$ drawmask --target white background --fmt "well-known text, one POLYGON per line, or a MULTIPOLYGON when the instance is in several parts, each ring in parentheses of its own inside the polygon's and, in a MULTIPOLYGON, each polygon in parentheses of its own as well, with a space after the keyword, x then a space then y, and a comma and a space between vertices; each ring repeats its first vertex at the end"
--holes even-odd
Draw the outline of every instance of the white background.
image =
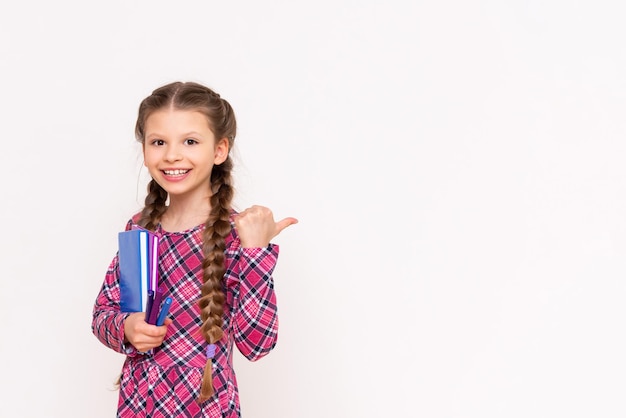
POLYGON ((255 203, 271 207, 276 217, 295 216, 301 221, 275 239, 282 249, 275 275, 281 325, 278 347, 256 364, 236 358, 244 418, 393 417, 626 417, 625 305, 626 243, 626 28, 623 2, 615 1, 234 1, 46 1, 4 2, 0 8, 0 170, 2 236, 0 286, 0 417, 114 417, 117 398, 112 386, 124 358, 101 344, 91 333, 91 308, 116 248, 117 233, 143 202, 146 175, 133 134, 137 105, 153 88, 174 80, 198 81, 211 86, 233 104, 239 121, 236 155, 237 204, 240 209, 255 203))

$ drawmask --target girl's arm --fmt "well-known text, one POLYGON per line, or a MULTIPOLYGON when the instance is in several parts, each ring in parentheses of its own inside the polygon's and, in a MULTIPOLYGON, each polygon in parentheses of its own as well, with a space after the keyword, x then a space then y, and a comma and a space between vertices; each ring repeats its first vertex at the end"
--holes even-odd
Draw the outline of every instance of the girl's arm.
POLYGON ((279 246, 270 243, 267 247, 251 248, 240 248, 238 267, 233 273, 238 273, 238 283, 230 283, 239 289, 233 292, 234 298, 232 309, 232 323, 235 343, 242 354, 251 361, 255 361, 263 357, 273 349, 277 342, 278 322, 276 299, 272 274, 275 267, 279 251, 279 246))
POLYGON ((92 323, 92 331, 97 338, 106 346, 118 352, 131 355, 134 350, 124 345, 124 322, 129 313, 124 313, 120 312, 120 296, 118 258, 116 254, 106 273, 104 282, 94 304, 92 323))

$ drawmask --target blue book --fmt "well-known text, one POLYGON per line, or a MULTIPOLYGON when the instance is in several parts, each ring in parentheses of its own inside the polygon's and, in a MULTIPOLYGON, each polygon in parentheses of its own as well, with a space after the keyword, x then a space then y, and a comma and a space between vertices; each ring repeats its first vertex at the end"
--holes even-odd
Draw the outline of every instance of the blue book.
POLYGON ((118 250, 120 281, 120 310, 123 312, 145 312, 147 307, 148 299, 148 291, 151 287, 151 264, 150 247, 154 250, 156 246, 151 245, 151 239, 156 236, 149 231, 141 229, 134 229, 118 233, 118 250))

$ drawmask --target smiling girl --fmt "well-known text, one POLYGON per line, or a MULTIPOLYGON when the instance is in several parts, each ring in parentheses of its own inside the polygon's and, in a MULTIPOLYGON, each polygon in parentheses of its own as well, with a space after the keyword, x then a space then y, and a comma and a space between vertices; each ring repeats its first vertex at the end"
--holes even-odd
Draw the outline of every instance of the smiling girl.
POLYGON ((169 317, 162 326, 148 324, 142 312, 120 312, 119 258, 117 254, 109 266, 93 309, 92 331, 104 345, 126 356, 119 383, 118 417, 241 417, 237 383, 232 361, 235 347, 252 362, 273 350, 277 340, 278 320, 272 273, 276 265, 279 249, 271 240, 287 227, 298 222, 295 218, 288 217, 276 222, 269 208, 253 206, 238 213, 231 206, 234 192, 231 174, 233 164, 230 155, 236 135, 236 119, 230 104, 211 89, 193 82, 176 82, 158 88, 140 103, 135 132, 143 150, 144 162, 151 176, 144 208, 127 221, 126 231, 137 227, 150 230, 159 236, 159 284, 172 299, 169 317))

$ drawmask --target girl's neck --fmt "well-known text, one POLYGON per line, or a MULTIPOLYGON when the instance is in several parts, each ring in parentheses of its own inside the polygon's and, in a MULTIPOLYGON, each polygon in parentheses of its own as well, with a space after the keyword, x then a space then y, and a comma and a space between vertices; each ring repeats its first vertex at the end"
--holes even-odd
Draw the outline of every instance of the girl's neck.
POLYGON ((178 232, 187 230, 201 224, 205 223, 209 215, 211 208, 207 198, 207 200, 193 204, 171 201, 161 219, 161 225, 164 230, 170 232, 178 232))

